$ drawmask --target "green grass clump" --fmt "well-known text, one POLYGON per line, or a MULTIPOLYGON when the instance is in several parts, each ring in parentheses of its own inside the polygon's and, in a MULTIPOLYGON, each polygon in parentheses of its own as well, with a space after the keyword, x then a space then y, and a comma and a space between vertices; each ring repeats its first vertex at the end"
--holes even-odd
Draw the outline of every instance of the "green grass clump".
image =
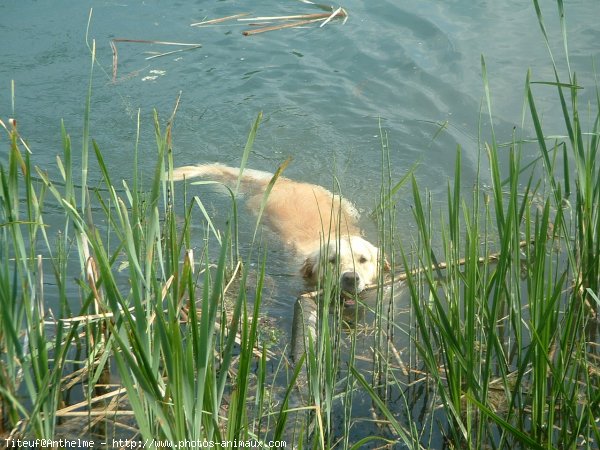
MULTIPOLYGON (((10 139, 8 169, 0 168, 2 234, 1 295, 0 312, 3 323, 0 334, 0 406, 2 430, 14 439, 65 437, 61 422, 63 417, 72 417, 68 404, 72 392, 84 399, 83 406, 92 416, 115 422, 98 436, 103 442, 119 435, 118 426, 132 426, 139 431, 125 434, 126 438, 157 439, 172 442, 265 439, 259 424, 263 417, 265 387, 255 396, 255 387, 265 375, 254 376, 258 343, 258 328, 264 270, 259 270, 259 282, 251 308, 247 302, 245 284, 247 268, 242 268, 239 292, 226 303, 226 286, 236 261, 232 259, 232 236, 237 226, 234 213, 231 227, 219 235, 198 198, 192 199, 181 224, 174 207, 175 188, 164 173, 172 170, 170 139, 174 113, 163 131, 155 115, 157 162, 149 187, 140 185, 135 144, 133 186, 116 187, 96 142, 91 142, 97 163, 94 167, 103 179, 95 188, 74 183, 78 176, 72 163, 70 138, 63 128, 63 153, 57 160, 62 180, 53 182, 45 172, 32 166, 28 152, 23 153, 17 128, 7 129, 10 139), (48 236, 44 220, 44 201, 64 210, 64 228, 55 236, 48 236), (197 208, 205 224, 204 247, 194 255, 191 230, 197 208), (59 308, 44 304, 44 279, 48 265, 58 292, 52 296, 59 308), (212 264, 207 251, 212 235, 220 248, 217 264, 212 264), (79 300, 68 297, 73 291, 70 281, 76 275, 79 300), (120 417, 133 415, 135 422, 119 421, 120 417), (119 387, 114 388, 112 373, 117 373, 119 387), (245 402, 250 395, 257 398, 256 405, 245 402), (74 261, 79 262, 78 276, 73 273, 74 261), (125 399, 106 403, 102 398, 125 399)), ((87 180, 89 146, 84 144, 81 180, 87 180)), ((84 438, 98 432, 90 423, 77 425, 84 438)), ((266 351, 258 359, 264 372, 266 351)))
MULTIPOLYGON (((535 167, 522 167, 521 156, 526 142, 513 139, 504 155, 491 127, 491 143, 485 143, 487 165, 492 182, 490 191, 484 190, 478 181, 466 200, 461 188, 461 150, 457 151, 454 181, 448 188, 448 215, 438 220, 419 186, 413 181, 414 215, 418 231, 417 271, 409 273, 407 282, 411 295, 417 333, 414 338, 422 362, 427 369, 447 421, 442 433, 459 448, 478 448, 488 445, 494 448, 594 448, 599 441, 600 431, 597 420, 600 400, 596 315, 598 310, 600 173, 597 164, 600 100, 593 105, 592 129, 588 134, 582 131, 577 96, 580 89, 573 74, 565 83, 560 79, 553 59, 555 81, 541 83, 556 88, 568 135, 563 139, 546 139, 536 108, 529 74, 526 81, 527 106, 536 135, 542 169, 539 179, 535 167), (439 247, 434 237, 437 233, 442 236, 439 247), (439 261, 445 261, 444 270, 439 269, 439 261)), ((492 125, 492 105, 485 64, 482 58, 486 103, 492 125)), ((540 25, 546 37, 542 17, 536 3, 540 25)), ((564 13, 559 1, 561 22, 564 32, 564 13)), ((403 256, 406 265, 411 266, 408 258, 403 256)))

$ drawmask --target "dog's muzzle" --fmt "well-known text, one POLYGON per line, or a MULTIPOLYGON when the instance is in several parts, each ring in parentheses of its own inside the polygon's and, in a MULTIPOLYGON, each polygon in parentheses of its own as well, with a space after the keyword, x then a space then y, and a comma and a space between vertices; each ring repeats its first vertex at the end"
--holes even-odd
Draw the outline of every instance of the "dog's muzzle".
POLYGON ((346 291, 350 293, 358 293, 362 291, 364 287, 361 282, 360 276, 354 271, 350 271, 342 274, 340 282, 341 287, 342 291, 346 291))

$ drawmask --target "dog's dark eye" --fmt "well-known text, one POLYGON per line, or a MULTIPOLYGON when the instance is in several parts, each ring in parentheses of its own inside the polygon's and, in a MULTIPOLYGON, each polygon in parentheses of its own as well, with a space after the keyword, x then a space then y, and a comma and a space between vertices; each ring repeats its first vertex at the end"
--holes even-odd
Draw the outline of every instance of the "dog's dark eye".
POLYGON ((359 263, 361 263, 362 264, 367 262, 367 258, 365 256, 361 256, 359 259, 359 263))
POLYGON ((329 262, 333 264, 334 263, 336 263, 337 259, 336 255, 334 255, 329 257, 329 262))

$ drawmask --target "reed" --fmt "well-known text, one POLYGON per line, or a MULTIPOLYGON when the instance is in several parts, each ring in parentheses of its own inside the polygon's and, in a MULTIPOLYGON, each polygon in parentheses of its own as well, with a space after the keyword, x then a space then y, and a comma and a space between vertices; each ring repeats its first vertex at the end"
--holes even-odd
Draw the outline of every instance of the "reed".
MULTIPOLYGON (((552 57, 556 80, 542 83, 557 89, 568 135, 550 148, 537 113, 529 74, 526 81, 527 107, 535 130, 543 168, 540 179, 534 167, 522 167, 521 156, 526 141, 513 138, 507 154, 502 154, 493 129, 492 96, 483 59, 482 64, 485 98, 491 130, 491 142, 480 145, 486 149, 486 163, 492 183, 489 192, 480 187, 483 183, 476 181, 474 191, 466 199, 461 190, 461 149, 457 151, 454 180, 448 187, 448 211, 438 220, 428 198, 413 179, 414 217, 418 231, 417 271, 407 271, 407 285, 411 294, 416 329, 415 342, 420 358, 427 369, 447 421, 443 434, 461 448, 480 448, 483 444, 501 448, 592 448, 598 441, 598 424, 592 419, 597 413, 598 379, 590 374, 596 371, 597 332, 594 326, 597 307, 596 296, 600 268, 597 264, 599 175, 596 163, 600 101, 595 104, 591 133, 583 134, 577 102, 578 87, 574 76, 562 83, 552 57), (575 182, 573 207, 569 208, 571 165, 573 160, 575 182), (433 238, 441 235, 441 244, 433 238), (522 248, 521 241, 531 243, 522 248), (441 271, 439 261, 445 262, 441 271)), ((402 251, 405 267, 411 267, 408 256, 402 251)), ((564 12, 559 1, 561 22, 564 31, 564 12)), ((536 2, 540 25, 545 35, 542 17, 536 2)))
MULTIPOLYGON (((75 336, 74 330, 58 322, 52 333, 48 333, 45 321, 46 306, 44 290, 44 267, 45 255, 38 253, 31 242, 42 241, 49 242, 42 214, 46 192, 45 188, 36 186, 32 178, 29 154, 21 151, 18 132, 15 125, 8 130, 10 142, 8 168, 0 167, 0 182, 1 186, 0 215, 3 225, 0 229, 2 236, 0 250, 2 255, 0 267, 0 315, 2 322, 0 337, 0 406, 3 428, 6 420, 10 429, 15 429, 40 437, 53 435, 56 424, 55 413, 60 404, 60 380, 67 364, 70 345, 75 336), (21 206, 22 198, 26 199, 24 211, 21 206), (20 171, 25 175, 21 180, 18 175, 20 171)), ((66 270, 64 247, 59 244, 54 261, 54 271, 62 273, 66 270)), ((60 309, 65 309, 63 291, 59 300, 60 309)))
MULTIPOLYGON (((528 73, 525 84, 526 99, 523 116, 529 115, 537 139, 534 144, 540 155, 538 164, 523 166, 520 154, 531 149, 530 140, 513 136, 508 145, 500 145, 494 129, 492 94, 483 57, 484 104, 490 125, 490 141, 480 143, 479 165, 473 191, 462 193, 462 151, 457 148, 453 182, 447 188, 447 210, 437 212, 429 195, 412 179, 413 215, 417 230, 412 255, 401 240, 397 248, 405 271, 393 278, 406 281, 412 304, 413 324, 409 331, 418 352, 410 367, 424 367, 434 412, 415 422, 409 417, 409 430, 393 426, 392 436, 412 449, 443 437, 453 448, 594 448, 598 441, 598 389, 597 327, 598 289, 598 201, 600 177, 597 165, 600 95, 591 107, 591 131, 584 132, 577 96, 581 89, 570 69, 563 2, 558 3, 569 80, 561 81, 555 58, 551 55, 555 80, 534 83, 528 73), (543 129, 535 104, 533 85, 555 89, 567 132, 565 138, 547 138, 543 129), (484 176, 492 181, 489 189, 482 188, 484 176), (413 433, 413 426, 419 426, 422 431, 413 433)), ((398 370, 374 370, 370 384, 355 368, 353 372, 382 413, 394 424, 387 392, 411 392, 411 382, 395 376, 398 370)), ((385 325, 385 300, 379 296, 376 310, 379 334, 385 325)), ((534 1, 544 39, 548 41, 540 6, 534 1)), ((385 355, 387 343, 378 339, 375 355, 385 355)), ((394 219, 387 207, 380 224, 394 219)), ((385 243, 395 238, 380 231, 385 243)), ((382 360, 390 365, 389 356, 382 360)))
MULTIPOLYGON (((125 183, 118 189, 95 142, 91 142, 102 183, 92 190, 87 185, 89 143, 82 146, 83 163, 79 179, 72 163, 71 139, 63 128, 63 155, 57 159, 62 181, 52 181, 45 172, 37 168, 37 179, 28 153, 22 153, 16 125, 6 129, 11 140, 7 171, 1 167, 2 260, 1 315, 0 399, 3 430, 13 438, 32 437, 51 439, 57 435, 57 418, 75 414, 71 405, 63 408, 73 384, 80 384, 89 414, 117 417, 130 413, 135 417, 135 425, 143 439, 163 438, 172 442, 188 439, 215 441, 224 438, 241 440, 250 436, 249 429, 259 430, 250 437, 262 440, 260 428, 249 426, 249 417, 257 421, 262 413, 249 416, 245 400, 253 384, 254 349, 257 344, 262 283, 259 283, 252 310, 248 311, 245 290, 246 269, 242 269, 241 286, 231 306, 225 302, 227 280, 234 265, 231 238, 238 229, 234 203, 231 227, 221 237, 208 217, 200 199, 194 197, 186 211, 182 228, 177 225, 173 185, 164 174, 172 170, 170 139, 175 111, 163 131, 155 114, 157 162, 150 186, 140 186, 137 162, 137 139, 134 152, 133 190, 125 183), (43 261, 51 266, 58 292, 58 309, 48 321, 48 307, 44 302, 43 261), (56 238, 47 235, 44 220, 44 202, 48 199, 64 211, 64 226, 56 238), (197 261, 191 247, 190 221, 195 220, 195 206, 205 221, 205 245, 197 261), (112 396, 110 383, 99 391, 100 383, 109 383, 112 364, 127 395, 127 402, 103 407, 99 399, 112 396), (79 310, 73 311, 74 302, 68 296, 73 257, 79 262, 78 288, 81 301, 79 310), (210 263, 207 247, 212 232, 221 248, 217 266, 210 263), (68 361, 73 364, 76 382, 66 368, 68 361), (102 233, 95 223, 100 217, 106 224, 102 233), (232 377, 237 379, 235 392, 231 389, 232 377)), ((85 109, 84 142, 89 138, 89 111, 85 109)), ((244 153, 250 152, 256 125, 244 153)), ((262 366, 268 353, 262 350, 262 366)), ((115 396, 124 390, 118 387, 115 396)))

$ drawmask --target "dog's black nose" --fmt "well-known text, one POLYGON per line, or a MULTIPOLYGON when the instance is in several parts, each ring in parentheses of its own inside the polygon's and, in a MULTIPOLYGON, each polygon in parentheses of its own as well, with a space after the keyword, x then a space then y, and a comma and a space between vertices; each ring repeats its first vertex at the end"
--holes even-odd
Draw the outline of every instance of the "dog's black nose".
POLYGON ((345 272, 341 277, 341 286, 342 290, 352 292, 356 292, 358 288, 360 283, 360 279, 359 275, 355 272, 345 272))

